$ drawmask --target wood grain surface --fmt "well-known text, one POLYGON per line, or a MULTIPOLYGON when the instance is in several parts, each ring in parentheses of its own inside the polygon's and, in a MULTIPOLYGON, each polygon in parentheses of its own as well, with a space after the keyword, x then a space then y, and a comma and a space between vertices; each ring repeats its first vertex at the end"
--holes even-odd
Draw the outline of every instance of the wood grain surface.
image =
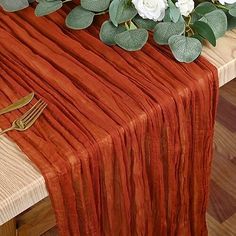
POLYGON ((37 169, 33 164, 21 151, 16 145, 5 136, 1 136, 0 139, 0 226, 31 206, 35 204, 44 198, 48 195, 46 188, 44 179, 37 169))
MULTIPOLYGON (((18 148, 15 144, 10 141, 6 136, 1 136, 0 139, 0 226, 28 208, 32 206, 44 198, 48 196, 43 177, 39 172, 27 158, 18 148)), ((208 45, 204 49, 202 55, 215 65, 218 69, 219 73, 220 84, 221 86, 236 77, 236 61, 235 57, 236 41, 236 30, 228 32, 225 36, 218 40, 216 49, 208 45)), ((228 191, 229 189, 231 195, 235 196, 236 188, 224 181, 226 177, 223 178, 217 174, 217 169, 212 174, 215 179, 214 181, 219 185, 224 184, 224 190, 228 191)), ((230 145, 224 139, 217 142, 217 148, 218 152, 222 153, 221 149, 224 145, 229 148, 230 152, 233 156, 230 157, 231 162, 235 164, 235 156, 234 147, 228 147, 230 145)), ((218 117, 223 123, 223 128, 218 124, 220 132, 224 132, 229 138, 235 138, 234 133, 232 130, 229 134, 227 126, 228 121, 223 117, 218 117)), ((232 178, 233 172, 228 170, 226 175, 232 178)), ((233 98, 228 98, 227 102, 232 103, 233 98)), ((222 160, 223 167, 228 165, 222 160)), ((235 91, 230 91, 229 93, 235 94, 235 91)), ((223 158, 221 154, 217 154, 220 156, 219 159, 223 158)), ((231 129, 235 130, 235 125, 231 129)), ((233 112, 230 116, 234 116, 233 112)), ((227 109, 230 109, 229 104, 227 109)), ((226 105, 225 101, 222 102, 226 105)), ((232 165, 230 168, 233 169, 232 165)))
POLYGON ((212 236, 236 236, 236 125, 236 79, 235 79, 220 89, 220 97, 216 122, 214 144, 215 153, 212 166, 210 199, 207 216, 209 235, 212 236))
MULTIPOLYGON (((0 235, 3 236, 11 236, 15 235, 16 231, 16 223, 15 219, 13 219, 9 221, 4 224, 0 227, 0 235)), ((53 232, 53 231, 54 230, 50 231, 53 232)))
POLYGON ((220 81, 220 86, 222 86, 236 77, 236 29, 229 31, 225 34, 225 36, 218 39, 216 47, 211 46, 210 44, 206 44, 206 45, 203 49, 202 55, 206 58, 214 65, 218 68, 218 70, 220 81))
POLYGON ((48 231, 48 229, 52 228, 55 226, 56 222, 55 218, 50 199, 46 198, 39 203, 41 204, 37 204, 30 209, 23 213, 19 215, 15 218, 17 223, 17 236, 38 236, 43 234, 48 231))

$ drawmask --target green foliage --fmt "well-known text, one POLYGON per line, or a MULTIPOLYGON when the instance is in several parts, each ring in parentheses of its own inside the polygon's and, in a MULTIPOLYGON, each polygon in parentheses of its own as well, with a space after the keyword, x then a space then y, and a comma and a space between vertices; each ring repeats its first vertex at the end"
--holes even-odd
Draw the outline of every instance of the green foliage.
POLYGON ((128 51, 135 51, 139 50, 146 44, 148 37, 148 31, 144 29, 132 29, 134 30, 129 30, 118 34, 115 36, 115 40, 116 44, 120 46, 122 48, 128 51))
POLYGON ((198 40, 202 43, 203 43, 205 39, 200 35, 196 33, 197 34, 195 34, 190 37, 195 38, 198 40))
POLYGON ((100 32, 100 39, 105 43, 109 45, 114 45, 116 44, 115 40, 115 36, 120 33, 124 32, 126 30, 125 27, 120 26, 118 27, 114 26, 114 24, 110 21, 105 21, 102 26, 100 32))
POLYGON ((236 26, 236 17, 231 16, 228 12, 227 16, 227 20, 228 24, 227 29, 230 30, 235 28, 236 26))
POLYGON ((168 44, 168 41, 171 36, 176 35, 182 35, 185 31, 185 25, 184 21, 180 20, 176 23, 170 22, 162 22, 158 23, 156 27, 155 26, 154 37, 155 42, 161 45, 165 45, 168 44))
POLYGON ((216 38, 218 38, 224 35, 227 29, 227 18, 225 13, 221 10, 217 9, 217 10, 212 11, 208 13, 207 13, 200 18, 200 21, 202 21, 206 23, 210 26, 213 31, 216 38))
POLYGON ((24 9, 25 8, 29 6, 29 4, 28 0, 0 0, 0 7, 1 5, 3 9, 8 12, 13 12, 24 9))
POLYGON ((137 13, 137 11, 133 5, 131 4, 126 0, 113 0, 110 5, 109 10, 110 19, 115 26, 118 26, 118 24, 123 23, 127 21, 132 19, 137 13))
POLYGON ((80 6, 77 6, 67 15, 66 20, 65 22, 67 27, 73 29, 78 30, 80 29, 84 29, 88 27, 92 24, 95 14, 95 13, 92 12, 85 9, 80 6))
POLYGON ((195 12, 198 14, 203 16, 204 15, 208 13, 217 9, 217 8, 213 3, 209 2, 204 2, 200 3, 195 9, 195 12))
POLYGON ((139 28, 143 28, 151 31, 152 30, 154 29, 157 24, 158 23, 152 20, 146 19, 141 18, 139 15, 136 15, 132 20, 139 28))
POLYGON ((216 38, 212 29, 207 23, 200 21, 196 21, 193 25, 192 27, 198 34, 199 35, 203 38, 208 40, 213 46, 216 46, 216 38))
POLYGON ((180 35, 174 35, 170 37, 168 41, 172 52, 177 60, 181 62, 186 62, 188 63, 194 61, 200 54, 202 49, 202 45, 200 41, 199 40, 195 38, 187 37, 180 35))
POLYGON ((236 8, 232 8, 229 10, 229 14, 234 17, 236 17, 236 8))
POLYGON ((181 15, 179 8, 177 8, 173 2, 171 1, 173 0, 168 0, 169 10, 170 8, 169 13, 170 18, 174 23, 178 22, 179 19, 181 15))
POLYGON ((165 12, 165 15, 163 19, 163 22, 171 22, 172 20, 170 16, 170 8, 167 8, 165 12))
POLYGON ((61 8, 63 4, 61 0, 49 1, 51 0, 40 0, 38 3, 38 4, 35 9, 35 15, 38 16, 44 16, 54 12, 61 8))
MULTIPOLYGON (((148 31, 152 31, 154 40, 158 45, 168 45, 173 53, 174 57, 181 62, 190 62, 194 60, 200 55, 204 41, 209 41, 214 47, 216 44, 216 39, 224 35, 227 29, 231 29, 236 27, 236 3, 222 5, 217 1, 206 1, 208 0, 195 1, 195 8, 189 16, 185 17, 181 16, 181 11, 175 4, 178 0, 167 0, 168 7, 165 10, 165 15, 163 20, 159 22, 154 21, 151 19, 145 19, 141 17, 132 2, 132 0, 81 0, 78 6, 70 11, 65 20, 66 27, 76 30, 84 29, 90 26, 93 22, 96 15, 108 14, 109 19, 105 20, 101 27, 99 36, 102 42, 108 45, 117 45, 128 51, 133 51, 140 50, 146 43, 149 35, 148 31)), ((36 5, 35 12, 36 16, 44 16, 54 12, 61 8, 64 4, 74 0, 37 0, 38 4, 36 5)), ((12 12, 27 8, 34 0, 0 0, 0 5, 5 11, 12 12)), ((145 3, 140 0, 140 5, 145 3)))
POLYGON ((81 6, 85 9, 89 10, 90 11, 99 12, 104 11, 108 8, 110 4, 110 0, 81 0, 81 6))
POLYGON ((233 17, 236 17, 236 3, 232 4, 226 4, 226 9, 228 9, 228 14, 233 17))

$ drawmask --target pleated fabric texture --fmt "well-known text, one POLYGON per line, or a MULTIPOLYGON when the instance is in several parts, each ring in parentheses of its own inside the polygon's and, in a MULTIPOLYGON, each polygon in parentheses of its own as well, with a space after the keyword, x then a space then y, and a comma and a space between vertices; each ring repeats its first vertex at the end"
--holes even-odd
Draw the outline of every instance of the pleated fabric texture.
MULTIPOLYGON (((99 19, 88 30, 72 31, 64 27, 65 14, 69 9, 65 8, 47 17, 39 18, 34 16, 33 9, 29 8, 14 14, 0 13, 0 106, 3 107, 32 91, 36 92, 37 98, 43 98, 48 104, 47 109, 33 127, 24 133, 9 132, 9 135, 38 167, 45 178, 56 216, 60 236, 117 236, 142 236, 198 236, 207 235, 205 216, 208 197, 210 168, 212 157, 213 131, 218 92, 217 69, 202 57, 190 64, 176 62, 167 48, 159 47, 151 41, 139 52, 127 52, 117 47, 108 47, 99 41, 99 19)), ((1 128, 7 128, 12 121, 29 108, 30 106, 0 117, 1 128)))

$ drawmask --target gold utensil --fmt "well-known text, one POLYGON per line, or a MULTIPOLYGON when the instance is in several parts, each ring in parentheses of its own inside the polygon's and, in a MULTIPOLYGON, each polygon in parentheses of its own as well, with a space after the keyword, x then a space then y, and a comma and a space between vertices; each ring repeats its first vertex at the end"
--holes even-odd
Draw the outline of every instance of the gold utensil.
POLYGON ((20 131, 24 131, 28 129, 32 126, 42 113, 46 107, 47 105, 44 101, 40 99, 33 107, 20 117, 18 118, 13 122, 11 127, 4 130, 0 132, 0 136, 1 135, 9 131, 14 130, 20 131))
POLYGON ((4 114, 20 108, 30 103, 32 100, 34 96, 34 92, 33 92, 28 95, 15 102, 7 107, 0 110, 0 115, 3 115, 4 114))

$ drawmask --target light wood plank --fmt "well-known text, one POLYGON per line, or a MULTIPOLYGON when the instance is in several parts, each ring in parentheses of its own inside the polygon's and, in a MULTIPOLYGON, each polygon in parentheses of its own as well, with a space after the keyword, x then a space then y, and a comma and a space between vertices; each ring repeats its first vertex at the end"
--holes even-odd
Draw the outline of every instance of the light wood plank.
POLYGON ((217 44, 215 48, 209 44, 205 44, 207 45, 203 48, 202 56, 203 56, 208 59, 209 63, 210 62, 217 67, 219 76, 220 86, 222 86, 232 80, 236 77, 236 29, 229 31, 222 37, 217 40, 217 44))
POLYGON ((44 179, 37 169, 33 164, 19 148, 11 141, 5 136, 1 136, 0 139, 0 225, 1 225, 13 218, 17 215, 24 211, 38 202, 48 196, 48 192, 47 192, 44 179))

